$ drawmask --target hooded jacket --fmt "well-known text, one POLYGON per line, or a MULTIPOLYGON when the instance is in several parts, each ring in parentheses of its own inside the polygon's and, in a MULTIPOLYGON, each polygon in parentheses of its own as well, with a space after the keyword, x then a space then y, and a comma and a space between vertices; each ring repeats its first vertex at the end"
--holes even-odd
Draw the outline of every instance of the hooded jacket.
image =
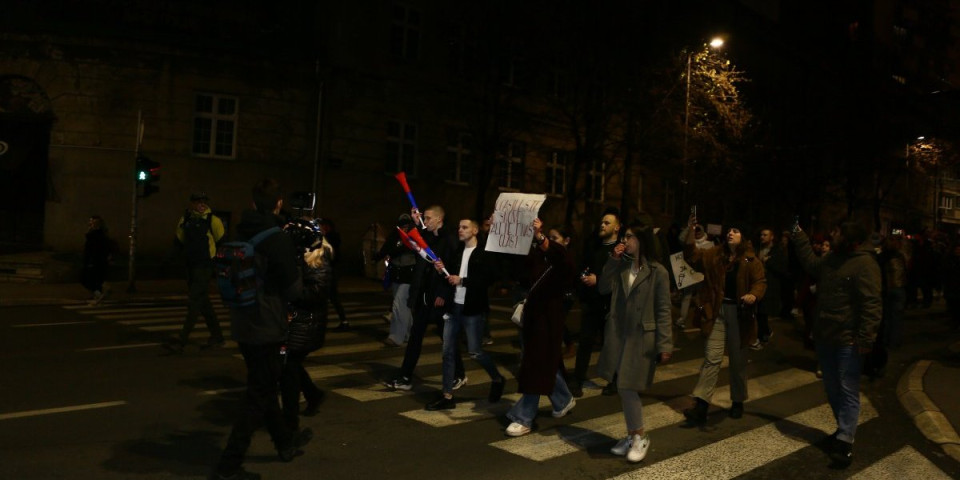
MULTIPOLYGON (((255 306, 231 309, 231 335, 238 343, 255 344, 282 343, 285 339, 287 328, 287 302, 298 300, 302 294, 303 289, 298 263, 297 253, 290 238, 279 231, 262 240, 255 248, 258 275, 263 279, 263 287, 258 291, 257 302, 255 306)), ((246 240, 269 228, 282 225, 280 218, 270 213, 249 210, 243 212, 237 230, 239 239, 246 240)))

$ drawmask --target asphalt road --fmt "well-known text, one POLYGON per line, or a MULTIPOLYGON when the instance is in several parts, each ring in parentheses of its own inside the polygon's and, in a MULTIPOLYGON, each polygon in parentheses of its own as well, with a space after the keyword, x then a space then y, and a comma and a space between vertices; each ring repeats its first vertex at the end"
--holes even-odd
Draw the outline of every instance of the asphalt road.
MULTIPOLYGON (((543 404, 534 434, 519 438, 506 438, 504 413, 515 398, 516 385, 511 376, 504 401, 492 406, 485 401, 490 381, 475 362, 465 359, 470 383, 457 393, 459 404, 453 412, 424 412, 423 405, 435 397, 440 381, 439 338, 429 332, 413 393, 388 392, 377 383, 399 365, 404 350, 381 345, 388 328, 380 315, 387 311, 390 299, 385 294, 345 294, 343 298, 354 329, 329 334, 327 347, 308 359, 308 369, 328 395, 319 415, 302 421, 317 433, 305 455, 288 464, 278 462, 265 430, 256 434, 245 466, 269 479, 442 478, 496 479, 505 478, 745 478, 754 479, 825 478, 960 478, 960 465, 924 438, 905 414, 895 395, 896 381, 906 366, 956 339, 935 316, 909 316, 905 346, 893 353, 886 377, 863 385, 864 406, 852 467, 834 471, 819 443, 835 427, 814 369, 812 353, 803 349, 792 323, 774 321, 774 341, 763 351, 750 353, 750 399, 743 420, 728 419, 723 408, 726 389, 718 390, 707 426, 689 429, 679 419, 695 382, 703 345, 696 333, 678 333, 675 359, 659 368, 654 388, 644 397, 646 423, 652 444, 646 461, 633 465, 607 451, 625 432, 618 398, 601 396, 598 389, 589 389, 568 418, 554 419, 543 404)), ((185 307, 182 298, 140 303, 0 308, 0 479, 158 479, 203 478, 211 471, 225 442, 244 385, 244 367, 235 346, 214 350, 188 349, 183 355, 167 355, 157 342, 177 331, 185 307)), ((503 308, 492 313, 494 344, 489 347, 501 369, 515 374, 518 360, 515 331, 503 308)), ((193 338, 199 345, 207 336, 201 323, 193 338)))

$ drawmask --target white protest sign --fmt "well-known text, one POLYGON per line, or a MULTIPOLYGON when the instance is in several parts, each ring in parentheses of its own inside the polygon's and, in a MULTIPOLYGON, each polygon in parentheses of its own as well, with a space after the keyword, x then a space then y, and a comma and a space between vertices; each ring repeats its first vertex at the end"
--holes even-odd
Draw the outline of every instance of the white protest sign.
POLYGON ((531 194, 504 192, 499 195, 496 203, 491 226, 485 247, 487 251, 523 255, 528 255, 533 237, 533 221, 538 217, 538 213, 546 198, 546 194, 531 194))
POLYGON ((704 275, 695 271, 690 265, 686 263, 683 257, 683 252, 678 252, 670 256, 671 265, 678 290, 701 282, 704 280, 704 275))

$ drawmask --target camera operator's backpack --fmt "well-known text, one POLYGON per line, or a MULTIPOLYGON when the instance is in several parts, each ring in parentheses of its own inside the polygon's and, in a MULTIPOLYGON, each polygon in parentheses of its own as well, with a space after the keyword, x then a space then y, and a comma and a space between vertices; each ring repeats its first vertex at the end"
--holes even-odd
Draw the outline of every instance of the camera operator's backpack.
POLYGON ((213 214, 209 213, 205 218, 198 215, 193 215, 188 209, 184 214, 183 220, 181 226, 183 233, 183 253, 188 265, 194 266, 208 264, 210 260, 209 241, 208 233, 212 231, 212 222, 213 214))
POLYGON ((218 247, 217 252, 213 260, 216 268, 217 283, 223 303, 230 307, 247 307, 256 305, 258 292, 263 285, 263 280, 257 270, 255 247, 266 238, 275 233, 281 232, 280 227, 272 227, 259 233, 247 241, 227 242, 218 247))

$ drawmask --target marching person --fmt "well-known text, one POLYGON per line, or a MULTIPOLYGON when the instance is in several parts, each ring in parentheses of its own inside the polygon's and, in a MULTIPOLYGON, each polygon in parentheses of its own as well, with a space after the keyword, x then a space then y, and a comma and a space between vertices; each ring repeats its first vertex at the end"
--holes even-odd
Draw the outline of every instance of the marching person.
POLYGON ((879 264, 874 260, 872 250, 867 242, 867 231, 860 223, 847 221, 834 228, 831 234, 834 250, 828 255, 816 257, 805 233, 795 224, 791 241, 796 249, 797 256, 805 271, 817 279, 818 298, 813 321, 813 339, 827 397, 838 426, 837 431, 831 435, 830 458, 839 467, 850 466, 853 456, 853 446, 860 410, 860 392, 861 358, 873 349, 882 317, 881 274, 879 264))
POLYGON ((522 351, 520 368, 517 377, 521 397, 506 415, 511 421, 505 432, 508 436, 522 436, 531 432, 541 396, 548 395, 553 409, 552 415, 556 418, 564 417, 577 405, 565 381, 561 347, 564 323, 563 309, 564 293, 568 290, 574 269, 562 246, 550 240, 541 232, 542 223, 539 218, 534 220, 532 249, 526 260, 531 279, 534 283, 529 289, 526 299, 521 330, 522 351))
POLYGON ((700 288, 697 303, 702 312, 699 328, 706 339, 704 359, 697 384, 692 394, 694 406, 682 412, 691 423, 703 424, 706 420, 709 403, 715 389, 725 349, 729 357, 730 391, 732 403, 729 413, 729 418, 738 419, 743 416, 743 404, 747 397, 746 351, 757 338, 756 316, 748 314, 765 293, 766 285, 763 266, 743 237, 741 230, 735 226, 728 227, 724 243, 708 250, 702 250, 695 247, 694 231, 697 224, 696 214, 690 214, 687 242, 684 248, 684 258, 696 270, 704 273, 704 285, 700 288))
POLYGON ((220 218, 212 213, 208 204, 210 198, 204 193, 195 193, 190 196, 191 206, 177 222, 176 237, 182 246, 188 272, 188 292, 189 298, 188 311, 178 340, 166 343, 164 347, 175 353, 181 353, 186 346, 190 335, 200 314, 204 317, 210 336, 207 342, 208 347, 222 346, 224 342, 222 331, 209 297, 210 283, 214 276, 213 258, 216 253, 217 244, 224 236, 224 226, 220 218))
POLYGON ((616 246, 603 269, 598 285, 600 294, 611 294, 611 309, 605 332, 605 339, 597 367, 601 377, 617 384, 627 428, 627 436, 610 449, 613 454, 626 457, 629 462, 638 462, 644 459, 650 444, 649 436, 645 435, 640 393, 652 385, 657 364, 669 361, 672 355, 670 280, 666 268, 652 259, 650 248, 655 240, 649 228, 643 228, 639 222, 633 222, 626 230, 622 242, 616 246))

